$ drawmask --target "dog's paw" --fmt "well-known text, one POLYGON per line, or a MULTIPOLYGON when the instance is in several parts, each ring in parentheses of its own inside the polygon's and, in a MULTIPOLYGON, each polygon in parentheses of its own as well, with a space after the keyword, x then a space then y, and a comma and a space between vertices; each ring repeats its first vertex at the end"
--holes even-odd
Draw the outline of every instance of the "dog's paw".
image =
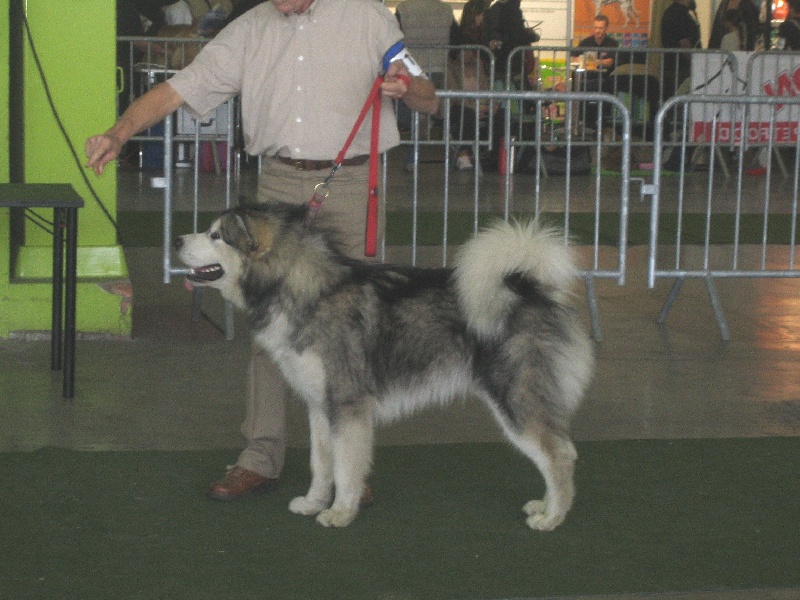
POLYGON ((358 513, 358 510, 350 510, 329 508, 331 509, 322 510, 318 515, 316 519, 319 524, 326 527, 344 527, 350 524, 354 520, 358 513))
POLYGON ((532 500, 526 503, 523 507, 523 512, 528 515, 531 516, 538 514, 545 514, 547 506, 547 501, 543 499, 540 500, 532 500))
POLYGON ((317 515, 326 508, 327 503, 319 500, 316 500, 307 496, 299 496, 290 501, 289 505, 289 509, 292 513, 309 516, 317 515))
POLYGON ((544 500, 531 500, 523 506, 523 512, 527 514, 526 524, 533 530, 542 531, 552 531, 564 521, 564 515, 553 515, 548 513, 548 503, 544 500))

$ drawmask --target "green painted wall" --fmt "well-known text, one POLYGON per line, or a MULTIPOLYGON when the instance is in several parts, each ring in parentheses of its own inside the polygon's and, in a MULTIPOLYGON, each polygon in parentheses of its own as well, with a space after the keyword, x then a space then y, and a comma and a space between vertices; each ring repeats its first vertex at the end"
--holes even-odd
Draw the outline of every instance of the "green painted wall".
MULTIPOLYGON (((87 205, 79 211, 79 239, 77 323, 78 331, 130 335, 132 320, 127 266, 122 248, 118 245, 115 227, 100 207, 101 202, 114 220, 116 216, 116 165, 111 165, 100 178, 84 168, 84 139, 109 127, 114 122, 116 101, 115 3, 109 0, 0 0, 0 62, 0 101, 0 119, 4 141, 11 126, 20 127, 20 133, 13 131, 12 140, 20 136, 24 139, 0 150, 0 181, 16 180, 31 183, 71 183, 87 205), (53 104, 48 100, 46 89, 21 19, 6 19, 10 6, 25 15, 53 104), (7 41, 21 30, 23 66, 9 62, 7 41), (22 85, 22 95, 9 91, 9 81, 22 85), (11 123, 19 113, 22 123, 11 123), (63 133, 53 111, 59 114, 63 133)), ((23 221, 17 212, 11 217, 8 210, 0 211, 0 338, 16 331, 49 330, 52 236, 29 221, 23 221)), ((52 220, 52 210, 40 210, 43 219, 52 220)))
MULTIPOLYGON (((58 126, 44 91, 44 86, 28 44, 25 49, 25 182, 70 182, 86 201, 87 206, 81 213, 80 246, 116 246, 115 231, 97 205, 81 175, 84 161, 83 150, 85 138, 108 128, 115 120, 115 34, 115 3, 108 0, 38 0, 27 4, 27 16, 32 36, 55 106, 79 160, 75 161, 70 148, 58 126)), ((112 215, 116 213, 116 173, 113 167, 103 178, 91 175, 90 182, 112 215)), ((27 244, 46 239, 46 235, 35 227, 29 225, 26 234, 27 244)))

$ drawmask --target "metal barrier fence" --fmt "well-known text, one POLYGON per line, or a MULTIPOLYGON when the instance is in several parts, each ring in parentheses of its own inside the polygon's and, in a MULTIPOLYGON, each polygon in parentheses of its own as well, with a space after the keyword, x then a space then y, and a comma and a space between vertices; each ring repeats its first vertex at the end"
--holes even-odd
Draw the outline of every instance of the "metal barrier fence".
MULTIPOLYGON (((768 52, 751 54, 743 66, 733 54, 716 51, 641 49, 615 49, 617 69, 609 78, 599 72, 596 92, 587 92, 586 61, 572 63, 573 47, 523 47, 513 51, 520 55, 519 75, 514 69, 514 52, 500 77, 491 52, 484 46, 413 47, 412 51, 424 68, 432 69, 432 53, 446 56, 444 71, 433 79, 441 86, 442 111, 433 117, 408 114, 402 151, 406 169, 395 168, 396 161, 384 155, 381 191, 383 209, 408 218, 407 238, 393 233, 393 258, 399 246, 409 254, 401 259, 416 264, 421 250, 440 252, 439 262, 447 264, 451 245, 459 243, 464 229, 474 232, 489 218, 539 218, 563 226, 566 236, 581 241, 585 285, 595 338, 602 338, 594 285, 599 277, 626 283, 630 182, 639 182, 643 202, 652 196, 653 204, 636 206, 637 218, 650 212, 648 283, 652 288, 657 278, 675 278, 675 284, 657 320, 663 323, 686 278, 705 280, 723 339, 730 337, 713 283, 716 277, 795 277, 795 242, 798 185, 797 114, 788 120, 778 114, 782 107, 799 108, 792 98, 770 99, 756 94, 794 94, 797 54, 768 52), (693 80, 673 86, 692 95, 665 98, 669 74, 668 61, 693 56, 693 80), (760 117, 762 137, 740 141, 736 136, 755 110, 772 111, 760 117), (747 176, 749 163, 767 155, 765 179, 747 176), (681 158, 679 171, 669 176, 661 170, 669 153, 681 158), (776 226, 783 228, 777 238, 787 256, 779 265, 773 255, 776 226), (774 84, 757 86, 758 74, 768 70, 777 73, 774 84), (465 173, 453 169, 462 150, 472 157, 465 173), (721 221, 731 240, 718 240, 721 221), (754 218, 761 233, 751 244, 754 218), (437 223, 435 239, 431 240, 431 218, 437 223), (516 91, 527 82, 533 91, 516 91), (535 64, 532 78, 523 70, 535 64), (742 235, 744 225, 750 226, 750 237, 742 235)), ((231 206, 233 182, 239 178, 238 116, 234 100, 219 109, 212 122, 197 123, 181 112, 167 120, 163 131, 150 131, 134 139, 162 146, 164 176, 153 181, 164 188, 164 282, 186 271, 170 262, 175 159, 194 167, 193 214, 196 229, 199 210, 198 168, 200 148, 211 148, 212 170, 220 175, 218 143, 222 143, 227 162, 224 207, 231 206)), ((128 100, 174 73, 205 40, 146 38, 120 38, 132 60, 126 75, 128 100)), ((231 307, 226 307, 226 336, 233 337, 231 307)), ((197 314, 200 298, 196 297, 192 313, 197 314)))
MULTIPOLYGON (((722 72, 735 74, 738 70, 737 54, 718 50, 671 49, 653 48, 602 48, 614 61, 614 70, 600 67, 596 61, 597 49, 566 46, 526 46, 513 49, 500 73, 508 90, 522 89, 567 91, 602 92, 618 97, 630 111, 633 138, 630 142, 635 149, 649 150, 652 143, 655 114, 668 98, 683 93, 706 94, 703 82, 719 80, 722 72)), ((579 122, 585 125, 590 138, 598 128, 606 128, 609 143, 617 143, 619 134, 619 122, 611 114, 602 123, 596 115, 583 110, 579 116, 579 122)))
POLYGON ((142 77, 145 72, 148 78, 162 74, 161 80, 190 63, 200 50, 209 40, 204 38, 176 38, 128 36, 118 36, 117 41, 117 71, 120 112, 153 83, 142 77))
MULTIPOLYGON (((431 71, 436 88, 465 91, 488 90, 501 91, 602 92, 617 96, 630 111, 634 147, 649 148, 653 140, 653 118, 666 99, 680 93, 704 93, 701 82, 693 86, 687 77, 691 73, 698 82, 716 81, 722 71, 735 74, 738 69, 737 54, 718 50, 643 48, 603 48, 614 60, 614 70, 597 67, 596 59, 586 59, 587 54, 596 54, 596 49, 567 46, 521 46, 512 50, 504 65, 495 65, 493 53, 485 46, 410 46, 411 51, 424 70, 431 71), (464 47, 479 53, 484 64, 491 67, 488 87, 466 89, 461 86, 448 85, 447 69, 453 67, 453 53, 463 52, 464 47)), ((583 108, 575 123, 585 127, 587 139, 593 138, 598 128, 605 127, 610 134, 607 142, 618 143, 622 123, 608 114, 598 123, 596 113, 583 108)), ((427 118, 422 116, 421 132, 427 132, 427 118)), ((583 134, 583 130, 576 130, 577 138, 583 134)))
MULTIPOLYGON (((217 145, 221 134, 200 134, 203 124, 194 120, 180 109, 176 114, 179 120, 190 120, 194 123, 195 133, 191 139, 185 135, 173 134, 173 115, 167 116, 164 122, 163 156, 164 174, 163 178, 153 178, 150 185, 164 189, 163 250, 163 282, 169 284, 173 275, 186 275, 189 271, 186 267, 172 265, 173 225, 173 189, 175 157, 173 151, 177 143, 185 143, 189 140, 195 150, 195 157, 199 156, 201 144, 212 145, 215 160, 218 160, 217 145)), ((232 162, 234 139, 234 99, 217 108, 216 115, 226 115, 226 122, 223 154, 225 158, 225 191, 224 208, 230 208, 232 204, 232 162)), ((199 175, 200 159, 194 161, 192 212, 192 231, 196 233, 199 229, 200 196, 199 175)), ((231 302, 224 301, 224 332, 228 340, 234 339, 234 308, 231 302)), ((202 311, 203 288, 197 287, 193 289, 191 316, 193 322, 199 321, 202 311)))
MULTIPOLYGON (((240 165, 235 134, 239 131, 237 99, 232 99, 218 107, 214 113, 202 121, 196 120, 186 111, 182 109, 146 131, 130 139, 139 145, 137 166, 163 171, 163 175, 150 178, 151 187, 163 189, 163 254, 162 258, 163 282, 168 284, 173 276, 186 274, 188 269, 172 264, 172 252, 175 182, 174 170, 178 168, 192 170, 192 191, 191 206, 193 231, 198 231, 200 206, 203 194, 200 184, 200 170, 224 176, 224 208, 232 206, 234 180, 239 176, 240 165)), ((118 61, 125 56, 126 65, 118 65, 121 81, 119 101, 120 109, 158 83, 165 81, 191 60, 208 40, 200 39, 119 37, 118 42, 118 61)), ((234 337, 233 306, 226 301, 224 309, 224 330, 227 340, 234 337)), ((198 321, 202 312, 202 288, 196 288, 192 296, 191 319, 198 321)))
POLYGON ((746 64, 745 75, 738 78, 745 87, 745 95, 794 95, 793 91, 797 91, 796 76, 797 70, 800 65, 798 52, 776 51, 763 51, 750 54, 746 64), (775 73, 775 80, 767 90, 764 89, 763 80, 759 75, 766 72, 775 73))
MULTIPOLYGON (((427 73, 437 90, 478 91, 490 91, 494 89, 495 73, 495 62, 494 55, 487 46, 479 45, 439 46, 419 45, 409 48, 423 71, 427 73)), ((396 102, 395 106, 398 117, 398 124, 401 130, 408 133, 403 144, 412 148, 406 152, 406 164, 410 165, 417 161, 412 160, 412 152, 418 152, 418 148, 431 144, 438 146, 441 142, 441 122, 443 117, 443 113, 431 116, 410 111, 402 102, 396 102)), ((474 128, 474 119, 470 116, 479 112, 479 105, 471 106, 466 103, 457 105, 458 114, 451 115, 452 120, 457 121, 462 132, 474 128)), ((491 146, 493 122, 488 122, 488 128, 481 127, 474 139, 480 147, 491 146)), ((493 106, 483 106, 489 112, 493 112, 493 106)))
POLYGON ((595 289, 596 278, 611 278, 621 285, 625 283, 630 152, 630 121, 627 109, 620 100, 608 94, 571 92, 475 92, 443 91, 439 94, 442 104, 442 134, 439 140, 426 140, 426 160, 421 160, 420 141, 412 138, 410 142, 415 151, 408 203, 404 204, 390 194, 387 198, 387 209, 407 210, 410 218, 410 237, 399 242, 409 247, 411 264, 416 264, 423 221, 432 219, 421 202, 436 189, 441 189, 441 199, 435 211, 441 218, 439 241, 442 265, 447 265, 449 247, 461 239, 452 233, 464 225, 463 217, 468 214, 470 232, 475 232, 489 218, 536 218, 563 227, 565 243, 570 239, 578 240, 589 250, 590 256, 581 267, 595 338, 602 339, 595 289), (572 134, 580 106, 594 102, 600 114, 616 114, 621 127, 620 148, 606 148, 600 131, 592 140, 572 134), (472 131, 459 127, 452 117, 456 105, 493 107, 483 120, 474 118, 472 131), (471 149, 474 163, 467 173, 456 174, 452 167, 454 156, 463 148, 471 149), (494 121, 495 141, 487 139, 488 123, 494 121), (486 170, 501 176, 488 176, 486 170))
POLYGON ((798 187, 800 183, 800 137, 797 132, 800 115, 800 97, 710 96, 679 96, 668 100, 656 115, 655 148, 651 212, 648 266, 648 285, 652 288, 659 277, 675 280, 657 320, 663 324, 686 279, 702 279, 705 283, 723 340, 730 340, 730 335, 713 281, 724 278, 783 278, 800 276, 796 261, 798 204, 798 187), (683 167, 669 178, 661 169, 667 116, 677 111, 683 116, 678 149, 681 154, 683 167), (753 170, 747 161, 758 149, 764 149, 770 159, 763 168, 753 170), (703 153, 708 161, 699 173, 685 157, 703 153), (723 165, 734 174, 729 181, 717 176, 723 165), (792 168, 786 170, 784 154, 791 160, 792 168), (779 156, 783 169, 772 169, 779 156))

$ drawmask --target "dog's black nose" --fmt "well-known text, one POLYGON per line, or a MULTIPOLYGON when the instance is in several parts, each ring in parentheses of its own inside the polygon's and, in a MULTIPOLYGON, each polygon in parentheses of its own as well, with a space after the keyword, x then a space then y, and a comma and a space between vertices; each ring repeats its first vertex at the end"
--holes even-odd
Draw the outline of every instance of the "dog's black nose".
POLYGON ((179 251, 182 247, 184 245, 184 241, 182 236, 178 236, 175 240, 173 244, 174 250, 179 251))

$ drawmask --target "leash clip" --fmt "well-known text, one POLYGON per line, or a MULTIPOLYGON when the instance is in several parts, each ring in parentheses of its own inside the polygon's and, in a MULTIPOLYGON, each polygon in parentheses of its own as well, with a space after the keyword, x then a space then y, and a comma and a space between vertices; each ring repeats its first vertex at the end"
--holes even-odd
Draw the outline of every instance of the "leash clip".
POLYGON ((309 228, 320 209, 323 201, 328 197, 330 193, 329 186, 337 170, 341 167, 341 163, 335 162, 330 173, 325 180, 317 184, 314 189, 314 193, 308 204, 308 207, 304 222, 304 227, 309 228))
POLYGON ((330 192, 329 185, 333 172, 325 181, 321 182, 315 186, 314 193, 308 204, 307 210, 304 221, 304 227, 309 228, 314 220, 321 207, 323 202, 328 196, 330 192))

